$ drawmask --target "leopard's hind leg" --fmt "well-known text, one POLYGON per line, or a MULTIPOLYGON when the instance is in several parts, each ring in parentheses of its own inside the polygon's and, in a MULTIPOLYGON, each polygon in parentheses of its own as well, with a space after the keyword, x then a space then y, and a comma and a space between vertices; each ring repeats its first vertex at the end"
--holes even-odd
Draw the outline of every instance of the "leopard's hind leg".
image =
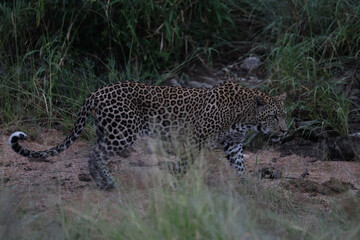
POLYGON ((101 189, 110 189, 114 187, 114 180, 107 166, 107 161, 109 156, 118 155, 120 154, 131 145, 132 145, 136 138, 133 134, 133 140, 125 145, 116 147, 116 150, 109 150, 109 147, 114 148, 111 144, 110 146, 103 142, 98 142, 93 150, 90 155, 89 161, 88 161, 90 173, 97 185, 101 189))
POLYGON ((172 162, 168 162, 167 164, 167 168, 170 173, 174 175, 177 179, 181 179, 187 172, 189 168, 200 155, 201 145, 202 144, 198 141, 193 140, 192 142, 186 142, 182 145, 181 149, 184 151, 178 155, 176 163, 172 162))
MULTIPOLYGON (((121 154, 123 151, 133 144, 137 137, 138 128, 140 119, 130 108, 124 108, 128 115, 132 114, 134 119, 134 125, 123 125, 121 121, 111 121, 112 119, 105 121, 101 121, 98 119, 98 115, 101 115, 101 110, 99 114, 94 114, 95 127, 96 127, 97 142, 95 147, 91 153, 88 161, 90 173, 92 177, 95 181, 98 187, 102 189, 110 189, 114 187, 114 180, 107 166, 108 157, 121 154)), ((123 122, 128 123, 128 120, 123 122)))
POLYGON ((98 119, 94 113, 94 119, 96 131, 97 139, 96 144, 90 155, 88 162, 88 166, 89 168, 90 174, 100 189, 110 189, 114 187, 114 180, 107 166, 108 155, 110 154, 106 149, 106 147, 104 143, 105 139, 105 128, 101 124, 101 123, 98 119))
POLYGON ((106 152, 101 149, 101 145, 97 144, 93 150, 90 155, 89 161, 88 161, 90 173, 97 185, 100 189, 110 189, 114 187, 114 180, 106 164, 108 157, 106 152))

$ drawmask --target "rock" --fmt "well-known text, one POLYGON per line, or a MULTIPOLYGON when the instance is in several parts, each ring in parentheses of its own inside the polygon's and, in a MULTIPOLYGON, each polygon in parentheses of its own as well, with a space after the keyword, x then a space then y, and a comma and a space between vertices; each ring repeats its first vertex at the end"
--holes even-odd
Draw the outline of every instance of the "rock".
POLYGON ((261 62, 259 58, 254 56, 246 58, 240 66, 243 69, 250 71, 257 68, 261 65, 261 62))
POLYGON ((280 179, 282 177, 282 173, 281 171, 276 169, 272 167, 266 167, 259 170, 259 171, 261 175, 262 180, 263 178, 274 179, 280 179))
POLYGON ((83 181, 87 182, 92 181, 92 179, 90 175, 86 173, 81 173, 78 175, 78 179, 81 181, 83 181))
POLYGON ((199 74, 199 75, 189 77, 189 79, 185 81, 181 80, 177 77, 173 77, 165 79, 160 85, 167 86, 187 87, 188 88, 211 88, 218 84, 222 82, 222 81, 215 77, 209 76, 204 76, 203 74, 199 74))
POLYGON ((202 77, 201 81, 192 81, 194 80, 187 81, 186 86, 186 87, 193 88, 211 88, 218 84, 220 82, 215 81, 213 78, 207 77, 202 77))
POLYGON ((307 140, 301 137, 296 137, 289 141, 287 141, 280 145, 279 149, 281 153, 280 152, 280 157, 284 157, 292 154, 296 154, 300 156, 312 157, 323 160, 340 161, 360 161, 360 139, 357 135, 347 136, 340 136, 332 137, 328 134, 323 138, 318 137, 316 141, 307 140))
POLYGON ((285 157, 294 154, 301 156, 312 157, 317 157, 321 156, 322 152, 322 151, 319 150, 318 143, 299 137, 295 137, 295 138, 280 145, 279 147, 280 153, 280 157, 285 157))
POLYGON ((277 170, 273 171, 274 172, 270 175, 270 179, 281 179, 282 175, 282 172, 280 170, 277 170))
POLYGON ((360 132, 355 133, 349 134, 350 137, 356 137, 360 138, 360 132))
POLYGON ((176 76, 172 76, 172 77, 166 79, 162 82, 161 83, 160 85, 166 86, 170 86, 181 87, 180 81, 176 76))
POLYGON ((333 138, 329 138, 325 140, 320 144, 320 148, 322 151, 325 157, 332 161, 360 161, 360 138, 356 136, 340 136, 333 138))

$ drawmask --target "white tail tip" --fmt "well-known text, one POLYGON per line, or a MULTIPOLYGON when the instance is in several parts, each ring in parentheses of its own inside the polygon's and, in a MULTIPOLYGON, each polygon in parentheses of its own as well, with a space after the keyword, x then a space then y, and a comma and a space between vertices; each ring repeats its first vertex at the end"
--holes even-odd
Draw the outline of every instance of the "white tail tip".
POLYGON ((9 142, 10 146, 14 143, 18 141, 19 140, 25 140, 27 137, 28 136, 24 133, 20 131, 16 131, 18 132, 15 132, 12 134, 11 135, 9 138, 9 142), (17 137, 17 139, 15 142, 14 138, 17 137))

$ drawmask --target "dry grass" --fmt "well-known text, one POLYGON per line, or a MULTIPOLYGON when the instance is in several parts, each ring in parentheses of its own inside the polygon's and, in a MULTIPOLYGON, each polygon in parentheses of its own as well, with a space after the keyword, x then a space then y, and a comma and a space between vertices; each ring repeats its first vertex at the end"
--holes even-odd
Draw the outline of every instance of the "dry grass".
MULTIPOLYGON (((97 190, 93 182, 78 182, 76 169, 84 169, 79 172, 87 173, 85 154, 90 146, 80 141, 58 158, 52 158, 53 163, 28 163, 27 159, 12 155, 11 149, 4 145, 2 159, 6 158, 5 166, 1 165, 1 175, 10 177, 9 182, 2 184, 0 195, 0 239, 6 239, 176 239, 326 239, 352 239, 359 234, 358 222, 359 218, 358 198, 352 190, 346 194, 327 198, 326 203, 323 198, 311 197, 305 192, 289 191, 280 186, 286 179, 272 181, 259 179, 258 175, 248 174, 246 183, 242 183, 227 163, 220 151, 211 152, 207 151, 198 159, 185 177, 179 183, 166 171, 160 171, 156 165, 157 161, 171 160, 177 158, 160 156, 161 147, 154 156, 147 142, 140 140, 134 147, 134 151, 128 159, 122 159, 121 165, 118 158, 112 158, 111 168, 118 181, 117 189, 110 192, 97 190), (32 171, 24 171, 24 168, 32 166, 32 171), (71 170, 65 166, 72 162, 71 170), (176 183, 175 189, 170 183, 176 183), (13 172, 11 176, 7 174, 13 172)), ((305 158, 302 166, 299 160, 295 161, 295 155, 282 158, 274 150, 254 153, 248 153, 248 170, 252 171, 263 166, 281 167, 284 174, 296 176, 309 160, 305 158), (276 163, 271 162, 272 157, 280 158, 276 163)), ((309 167, 310 179, 315 179, 318 174, 328 172, 324 163, 322 172, 313 172, 322 164, 318 161, 313 168, 309 167)), ((43 137, 49 140, 49 135, 62 138, 53 131, 43 137)), ((45 146, 30 142, 30 147, 46 148, 45 146)))

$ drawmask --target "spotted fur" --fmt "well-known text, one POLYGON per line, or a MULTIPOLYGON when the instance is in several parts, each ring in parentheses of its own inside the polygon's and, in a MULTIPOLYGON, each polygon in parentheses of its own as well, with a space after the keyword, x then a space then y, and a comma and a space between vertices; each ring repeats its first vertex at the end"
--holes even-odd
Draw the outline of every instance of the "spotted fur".
MULTIPOLYGON (((119 154, 133 144, 138 137, 144 134, 158 137, 164 140, 176 140, 184 143, 188 147, 196 149, 218 143, 223 143, 225 154, 231 165, 241 174, 245 171, 243 156, 243 142, 246 132, 251 129, 272 135, 273 140, 278 140, 287 130, 285 119, 284 101, 286 94, 274 97, 266 95, 255 89, 244 88, 232 82, 224 82, 210 89, 194 89, 165 86, 154 86, 133 82, 124 82, 105 86, 95 91, 87 98, 78 115, 73 128, 62 143, 49 150, 41 151, 33 151, 23 148, 17 141, 26 139, 26 133, 16 132, 9 137, 9 142, 13 150, 23 156, 30 158, 44 158, 56 155, 69 147, 79 136, 88 118, 92 114, 94 118, 97 138, 96 144, 90 155, 88 163, 91 176, 100 188, 107 189, 114 187, 114 181, 106 165, 107 156, 119 154)), ((187 164, 181 160, 173 168, 174 173, 183 171, 187 164)))

